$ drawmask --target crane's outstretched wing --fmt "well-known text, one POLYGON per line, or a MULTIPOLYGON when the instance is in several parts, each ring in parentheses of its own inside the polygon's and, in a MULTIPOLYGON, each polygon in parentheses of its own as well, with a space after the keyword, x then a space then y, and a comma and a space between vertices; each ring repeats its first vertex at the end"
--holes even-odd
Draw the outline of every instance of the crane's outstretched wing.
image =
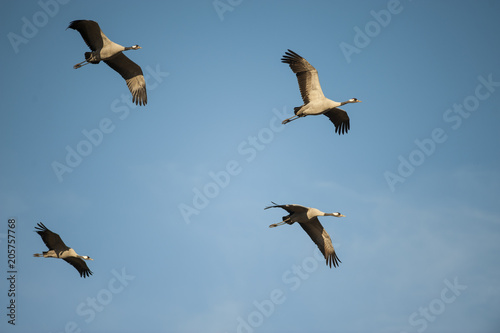
POLYGON ((288 64, 294 73, 296 73, 297 78, 301 94, 304 104, 306 104, 313 100, 317 99, 324 98, 324 95, 321 88, 320 84, 317 70, 305 59, 296 53, 288 49, 288 50, 282 58, 281 61, 288 64))
POLYGON ((70 264, 75 268, 77 269, 80 274, 80 276, 84 278, 89 276, 93 274, 93 273, 88 267, 83 259, 76 257, 69 257, 62 259, 64 260, 70 264))
POLYGON ((337 108, 333 108, 324 113, 324 115, 328 117, 335 126, 335 132, 339 134, 346 134, 350 128, 350 123, 348 115, 344 110, 337 108))
POLYGON ((93 51, 100 50, 103 46, 104 42, 109 39, 104 35, 97 22, 89 20, 76 20, 71 22, 68 28, 70 28, 78 31, 89 48, 93 51))
POLYGON ((337 267, 341 261, 336 254, 330 237, 317 218, 316 217, 305 223, 299 223, 302 228, 303 228, 318 247, 324 256, 326 260, 326 265, 337 267))
POLYGON ((45 227, 43 223, 40 222, 35 228, 35 230, 41 237, 46 246, 47 246, 49 250, 53 250, 57 253, 59 253, 65 251, 69 249, 62 240, 59 235, 51 231, 47 228, 45 227))
POLYGON ((308 211, 308 207, 306 207, 299 205, 295 204, 279 205, 273 202, 271 203, 274 205, 266 207, 263 209, 276 208, 281 208, 285 210, 289 213, 291 214, 294 213, 306 212, 308 211))
POLYGON ((134 104, 147 105, 147 99, 146 84, 141 67, 132 61, 126 56, 121 52, 115 56, 110 59, 104 61, 105 63, 120 74, 126 81, 128 87, 132 95, 134 104))

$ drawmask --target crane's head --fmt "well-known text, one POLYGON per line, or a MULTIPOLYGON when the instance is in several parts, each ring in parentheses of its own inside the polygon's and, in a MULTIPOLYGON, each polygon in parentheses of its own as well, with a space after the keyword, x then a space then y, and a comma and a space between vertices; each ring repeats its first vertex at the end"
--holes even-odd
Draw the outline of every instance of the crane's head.
POLYGON ((363 102, 361 101, 356 98, 352 98, 348 100, 347 103, 354 103, 363 102))
POLYGON ((131 48, 131 49, 136 50, 136 49, 140 49, 142 48, 138 45, 133 45, 131 48))
POLYGON ((93 259, 88 256, 81 256, 79 257, 85 260, 92 260, 93 262, 93 259))
POLYGON ((325 213, 324 216, 331 216, 340 217, 344 217, 346 216, 338 212, 333 212, 335 213, 325 213))

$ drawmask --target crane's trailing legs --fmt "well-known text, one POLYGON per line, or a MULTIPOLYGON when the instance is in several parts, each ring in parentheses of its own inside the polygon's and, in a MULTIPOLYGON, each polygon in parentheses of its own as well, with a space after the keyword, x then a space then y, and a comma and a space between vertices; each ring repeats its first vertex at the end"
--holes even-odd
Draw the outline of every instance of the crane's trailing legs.
POLYGON ((282 121, 282 124, 285 124, 294 120, 298 119, 300 116, 295 115, 291 117, 282 121))
POLYGON ((290 224, 289 221, 290 223, 290 218, 291 217, 287 216, 283 218, 283 221, 276 223, 270 225, 269 228, 273 228, 284 224, 290 224))
POLYGON ((83 65, 86 65, 90 63, 86 60, 83 61, 73 66, 74 70, 75 69, 85 66, 83 65))

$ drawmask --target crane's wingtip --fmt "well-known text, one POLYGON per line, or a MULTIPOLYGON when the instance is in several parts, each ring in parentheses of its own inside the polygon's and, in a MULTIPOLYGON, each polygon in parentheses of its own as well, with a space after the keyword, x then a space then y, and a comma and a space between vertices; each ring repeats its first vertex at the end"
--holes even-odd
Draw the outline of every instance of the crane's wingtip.
POLYGON ((265 207, 264 210, 267 209, 271 208, 275 208, 279 206, 279 205, 274 202, 271 201, 271 202, 273 205, 265 207))
POLYGON ((66 30, 70 28, 76 30, 76 24, 79 24, 77 23, 83 20, 74 20, 72 21, 71 21, 67 28, 66 29, 66 30))

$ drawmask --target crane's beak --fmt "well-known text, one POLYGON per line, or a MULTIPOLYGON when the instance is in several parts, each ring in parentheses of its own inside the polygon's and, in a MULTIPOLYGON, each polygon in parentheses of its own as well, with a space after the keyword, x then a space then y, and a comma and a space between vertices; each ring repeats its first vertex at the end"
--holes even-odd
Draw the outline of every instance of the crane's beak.
POLYGON ((347 217, 345 215, 341 214, 340 213, 340 217, 347 217))

